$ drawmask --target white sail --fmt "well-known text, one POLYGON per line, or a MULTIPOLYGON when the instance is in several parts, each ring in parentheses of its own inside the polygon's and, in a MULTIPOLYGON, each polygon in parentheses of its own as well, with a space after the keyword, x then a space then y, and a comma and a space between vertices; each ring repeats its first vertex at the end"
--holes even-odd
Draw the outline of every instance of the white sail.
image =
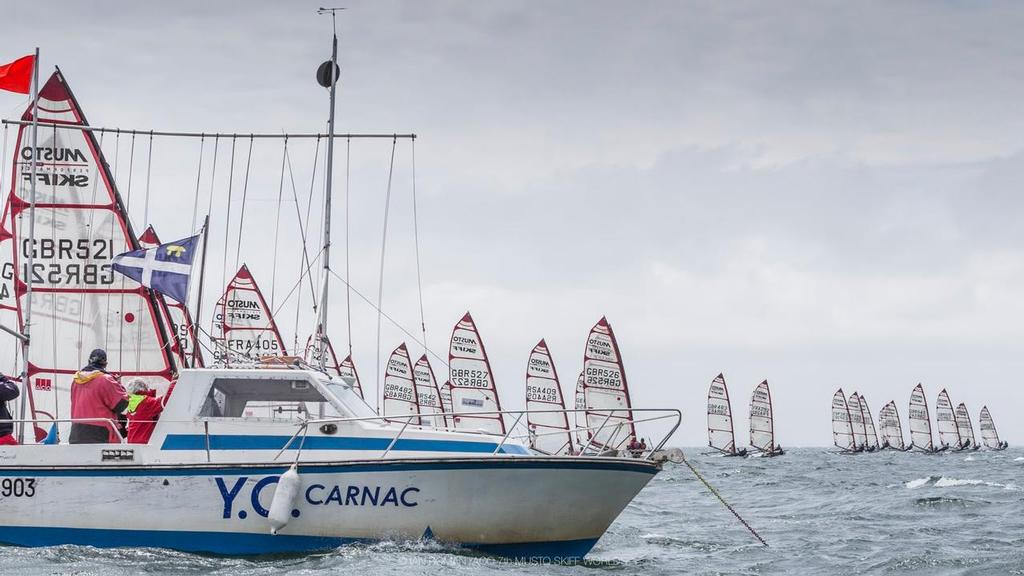
POLYGON ((215 360, 219 363, 228 366, 234 363, 251 363, 269 356, 287 356, 287 351, 270 309, 249 269, 243 264, 226 288, 224 293, 216 304, 211 339, 214 345, 215 360))
POLYGON ((854 438, 855 446, 859 449, 867 448, 867 430, 864 418, 864 414, 861 406, 859 393, 855 392, 849 397, 848 404, 850 410, 852 431, 854 438))
MULTIPOLYGON (((29 381, 22 386, 33 418, 40 420, 26 436, 27 443, 40 438, 50 426, 48 420, 70 418, 70 388, 73 374, 86 363, 92 349, 104 348, 108 356, 108 370, 128 380, 141 377, 160 391, 167 388, 177 362, 152 292, 127 277, 113 272, 113 257, 140 247, 94 133, 80 128, 89 125, 63 76, 56 71, 38 92, 38 119, 61 125, 38 127, 38 141, 33 149, 29 124, 19 127, 14 149, 11 186, 0 229, 0 263, 3 267, 0 307, 5 324, 24 330, 24 315, 28 298, 27 283, 33 284, 29 381), (35 167, 36 198, 34 240, 28 237, 33 163, 35 167), (26 260, 30 253, 34 259, 31 271, 26 260)), ((61 424, 61 438, 66 440, 69 424, 61 424)), ((31 103, 21 119, 32 120, 31 103)))
POLYGON ((444 418, 446 423, 445 426, 449 428, 453 428, 453 418, 448 415, 452 413, 452 389, 450 381, 446 381, 440 388, 439 397, 440 395, 441 404, 443 409, 446 414, 444 418))
POLYGON ((879 445, 878 437, 872 415, 865 398, 863 394, 861 394, 859 399, 865 426, 866 442, 866 447, 869 449, 877 449, 879 445))
POLYGON ((960 403, 957 407, 955 413, 955 417, 958 430, 961 441, 961 446, 967 448, 973 448, 977 447, 976 441, 969 413, 964 403, 960 403))
POLYGON ((384 381, 383 392, 382 415, 388 417, 397 416, 401 418, 388 418, 389 421, 403 424, 408 421, 412 425, 418 425, 418 418, 407 418, 407 416, 418 414, 417 392, 414 379, 412 363, 406 346, 403 341, 391 354, 387 364, 384 381))
POLYGON ((912 446, 926 451, 930 451, 934 450, 930 418, 926 398, 921 384, 919 384, 913 389, 910 400, 908 415, 912 446))
POLYGON ((449 363, 453 410, 461 415, 452 417, 455 429, 480 430, 493 434, 505 435, 506 431, 503 418, 500 414, 501 406, 493 375, 482 340, 469 312, 467 312, 454 327, 450 344, 449 363), (476 416, 470 413, 481 413, 476 416))
POLYGON ((983 442, 985 446, 991 449, 997 449, 1002 447, 993 419, 986 405, 981 410, 979 418, 979 426, 983 442))
POLYGON ((903 437, 902 428, 895 401, 891 401, 884 406, 879 415, 879 424, 883 442, 889 447, 899 450, 905 450, 905 445, 903 437))
POLYGON ((736 454, 733 421, 731 411, 731 405, 725 380, 723 374, 719 374, 712 382, 709 388, 708 397, 707 414, 708 440, 709 446, 727 454, 736 454))
MULTIPOLYGON (((556 369, 545 341, 542 339, 529 354, 526 376, 526 402, 527 410, 564 410, 565 407, 556 369)), ((566 412, 543 413, 527 413, 527 423, 531 441, 531 447, 546 454, 560 454, 574 451, 566 412)))
POLYGON ((961 440, 956 421, 953 406, 949 398, 947 391, 943 389, 938 396, 936 404, 936 425, 939 436, 939 440, 941 445, 954 449, 961 449, 961 440))
POLYGON ((582 371, 578 377, 576 390, 574 400, 574 407, 575 411, 574 416, 576 443, 579 451, 582 451, 588 441, 589 435, 586 429, 587 425, 586 420, 586 402, 584 390, 584 375, 582 371))
POLYGON ((421 425, 445 428, 446 424, 441 396, 433 371, 426 354, 423 354, 414 366, 413 370, 420 421, 421 425))
POLYGON ((629 390, 618 345, 611 327, 606 318, 602 317, 589 333, 584 358, 584 394, 587 412, 588 440, 595 449, 620 449, 637 437, 634 425, 629 390))
POLYGON ((774 433, 773 412, 770 391, 767 381, 763 381, 754 390, 751 398, 750 409, 750 442, 751 446, 763 452, 769 453, 774 451, 776 447, 774 433))
POLYGON ((833 395, 832 406, 832 417, 834 442, 835 446, 843 450, 855 450, 857 447, 854 440, 850 411, 843 391, 841 388, 833 395))
MULTIPOLYGON (((198 344, 197 334, 191 314, 186 305, 158 294, 157 300, 167 327, 167 331, 171 338, 172 348, 182 365, 186 367, 204 367, 204 361, 201 348, 198 344)), ((153 226, 149 225, 139 238, 139 243, 142 248, 154 248, 162 244, 153 226)))

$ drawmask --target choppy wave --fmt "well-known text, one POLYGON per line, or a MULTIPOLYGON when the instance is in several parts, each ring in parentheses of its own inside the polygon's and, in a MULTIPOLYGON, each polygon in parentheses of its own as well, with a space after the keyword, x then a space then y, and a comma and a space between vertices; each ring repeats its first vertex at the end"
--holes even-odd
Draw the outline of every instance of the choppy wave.
POLYGON ((908 481, 904 484, 907 489, 917 489, 927 487, 945 488, 949 487, 972 486, 983 486, 1006 489, 1007 490, 1018 490, 1016 484, 995 482, 977 479, 963 479, 941 476, 929 476, 908 481))

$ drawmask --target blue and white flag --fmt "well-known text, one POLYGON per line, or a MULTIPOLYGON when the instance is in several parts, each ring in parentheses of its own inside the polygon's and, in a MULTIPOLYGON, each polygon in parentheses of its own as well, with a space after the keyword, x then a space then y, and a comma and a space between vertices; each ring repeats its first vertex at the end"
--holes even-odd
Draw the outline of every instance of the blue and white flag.
POLYGON ((199 235, 163 244, 150 249, 141 249, 128 252, 115 256, 113 260, 113 269, 139 282, 144 286, 181 303, 186 303, 190 276, 196 247, 199 242, 199 235))

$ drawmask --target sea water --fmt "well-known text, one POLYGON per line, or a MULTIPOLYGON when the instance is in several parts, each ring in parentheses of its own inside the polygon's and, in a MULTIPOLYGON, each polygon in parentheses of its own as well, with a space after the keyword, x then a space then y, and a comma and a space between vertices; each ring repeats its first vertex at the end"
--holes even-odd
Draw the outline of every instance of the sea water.
POLYGON ((106 576, 136 574, 320 575, 350 573, 362 576, 428 574, 471 576, 521 574, 545 575, 780 574, 1024 574, 1024 449, 934 454, 896 453, 841 455, 826 449, 802 448, 776 458, 726 458, 700 455, 697 449, 685 450, 691 461, 734 507, 771 545, 763 548, 682 464, 668 464, 610 528, 585 561, 576 565, 546 565, 503 561, 431 542, 361 545, 315 554, 261 558, 221 558, 153 549, 103 550, 72 546, 43 549, 0 547, 0 574, 93 574, 106 576))

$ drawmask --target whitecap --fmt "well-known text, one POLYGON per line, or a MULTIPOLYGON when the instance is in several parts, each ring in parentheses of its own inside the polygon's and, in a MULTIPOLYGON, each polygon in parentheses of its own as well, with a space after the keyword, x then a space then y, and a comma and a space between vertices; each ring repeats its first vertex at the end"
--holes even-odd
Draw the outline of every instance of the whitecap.
POLYGON ((934 479, 931 477, 926 477, 924 478, 920 478, 906 482, 905 484, 906 488, 910 489, 914 489, 919 488, 928 484, 934 479))

